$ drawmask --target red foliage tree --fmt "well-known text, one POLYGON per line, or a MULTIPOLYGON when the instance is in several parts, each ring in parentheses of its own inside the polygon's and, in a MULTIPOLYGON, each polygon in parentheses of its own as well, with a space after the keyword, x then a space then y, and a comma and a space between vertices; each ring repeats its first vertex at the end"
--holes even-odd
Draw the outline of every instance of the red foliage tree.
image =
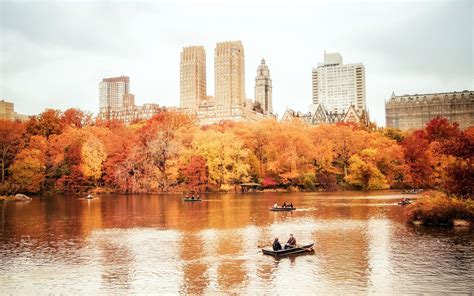
POLYGON ((62 115, 59 110, 47 109, 37 117, 35 116, 31 117, 27 124, 27 132, 31 135, 40 135, 45 136, 48 140, 51 135, 58 134, 62 134, 64 127, 64 123, 62 119, 62 115))
POLYGON ((70 108, 65 111, 64 112, 61 118, 62 121, 65 126, 72 126, 77 128, 81 128, 85 126, 90 125, 92 121, 92 115, 90 114, 74 108, 70 108))
POLYGON ((424 130, 419 130, 408 136, 401 142, 404 151, 405 159, 408 169, 408 174, 405 179, 415 187, 431 186, 431 174, 433 173, 432 160, 429 148, 429 142, 425 133, 424 130))
POLYGON ((189 163, 185 167, 183 170, 183 174, 186 179, 186 182, 188 186, 189 190, 194 191, 201 192, 203 188, 208 182, 208 173, 206 165, 206 161, 204 157, 200 156, 192 156, 189 163))
POLYGON ((0 161, 1 179, 1 183, 4 183, 6 174, 8 168, 11 164, 15 156, 19 149, 22 137, 25 127, 22 123, 15 121, 6 120, 0 119, 0 161))
POLYGON ((425 128, 426 132, 426 137, 429 142, 436 141, 442 141, 451 139, 460 135, 459 124, 455 122, 451 124, 447 119, 438 116, 434 118, 429 122, 427 124, 425 128))

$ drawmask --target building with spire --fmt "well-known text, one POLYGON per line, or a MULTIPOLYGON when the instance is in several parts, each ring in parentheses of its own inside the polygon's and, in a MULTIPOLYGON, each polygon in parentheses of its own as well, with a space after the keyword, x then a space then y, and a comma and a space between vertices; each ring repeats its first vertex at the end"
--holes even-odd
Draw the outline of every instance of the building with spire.
POLYGON ((197 111, 199 104, 207 100, 206 87, 206 56, 204 46, 190 46, 188 47, 184 47, 181 53, 180 58, 180 109, 189 113, 194 113, 197 111))
POLYGON ((264 114, 273 114, 272 101, 272 81, 270 77, 270 72, 268 67, 265 62, 265 59, 262 58, 261 63, 257 70, 257 75, 255 79, 255 104, 260 106, 264 114))

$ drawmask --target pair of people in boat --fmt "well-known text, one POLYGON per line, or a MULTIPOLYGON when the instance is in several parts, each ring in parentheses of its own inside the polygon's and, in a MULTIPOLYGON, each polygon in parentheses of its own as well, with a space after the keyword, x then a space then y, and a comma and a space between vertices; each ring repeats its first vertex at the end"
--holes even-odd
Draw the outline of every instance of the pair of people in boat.
MULTIPOLYGON (((284 202, 281 207, 284 208, 293 208, 293 204, 291 203, 284 202)), ((277 203, 276 202, 273 206, 274 208, 278 208, 279 207, 277 203)))
POLYGON ((186 198, 194 200, 195 199, 199 200, 200 198, 200 196, 199 195, 195 196, 193 193, 191 197, 187 196, 189 197, 186 198))
MULTIPOLYGON (((290 249, 296 247, 296 240, 293 236, 293 234, 290 234, 290 236, 287 242, 284 247, 284 249, 290 249)), ((278 239, 279 238, 275 238, 275 239, 272 246, 274 251, 277 251, 282 249, 282 247, 278 239)))

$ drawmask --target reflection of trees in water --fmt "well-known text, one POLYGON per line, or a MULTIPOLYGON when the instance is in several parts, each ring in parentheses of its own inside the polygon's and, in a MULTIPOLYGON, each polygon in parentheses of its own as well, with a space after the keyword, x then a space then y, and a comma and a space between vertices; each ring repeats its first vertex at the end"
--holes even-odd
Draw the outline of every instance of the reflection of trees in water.
POLYGON ((335 225, 331 227, 336 229, 321 229, 314 233, 316 244, 316 251, 321 263, 320 268, 322 272, 322 276, 326 278, 337 287, 348 289, 356 289, 355 285, 359 285, 368 281, 368 245, 367 234, 362 228, 365 224, 360 227, 355 228, 352 224, 349 229, 340 228, 335 225))
POLYGON ((102 239, 96 244, 101 252, 100 256, 102 287, 107 291, 112 291, 117 289, 117 287, 128 290, 130 287, 130 283, 133 279, 133 275, 135 271, 133 266, 134 260, 132 252, 129 248, 130 244, 118 242, 111 240, 102 239))
POLYGON ((180 292, 184 294, 201 295, 205 293, 207 288, 209 284, 209 277, 207 272, 209 267, 208 264, 200 263, 185 262, 183 267, 183 271, 184 277, 181 287, 180 292))
POLYGON ((181 293, 188 294, 200 295, 204 294, 209 283, 209 279, 208 272, 209 264, 200 261, 206 254, 204 248, 204 242, 199 234, 190 232, 187 232, 180 236, 180 251, 179 255, 183 266, 182 268, 183 276, 182 284, 180 289, 181 293))
MULTIPOLYGON (((244 265, 246 260, 240 259, 220 259, 217 271, 217 278, 218 284, 224 292, 225 290, 237 286, 243 283, 247 276, 244 265)), ((224 232, 219 237, 216 251, 218 256, 222 258, 234 258, 243 252, 243 245, 242 240, 245 240, 241 233, 237 232, 224 232)))
POLYGON ((243 287, 247 279, 247 274, 244 265, 246 261, 242 259, 240 260, 224 260, 220 262, 217 271, 217 279, 219 287, 223 291, 228 291, 236 288, 243 287))

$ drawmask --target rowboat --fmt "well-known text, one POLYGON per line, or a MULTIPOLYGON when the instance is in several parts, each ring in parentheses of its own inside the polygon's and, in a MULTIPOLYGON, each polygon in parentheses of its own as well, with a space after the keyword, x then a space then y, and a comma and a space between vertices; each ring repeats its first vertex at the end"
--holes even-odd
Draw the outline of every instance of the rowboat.
POLYGON ((292 211, 297 209, 294 207, 273 207, 268 210, 273 211, 292 211))
POLYGON ((285 256, 302 253, 308 252, 312 252, 314 251, 313 247, 314 243, 310 243, 312 244, 298 245, 295 248, 278 250, 279 251, 274 251, 272 247, 263 248, 262 250, 263 254, 268 255, 270 255, 276 257, 280 257, 285 256))
POLYGON ((410 200, 405 200, 403 201, 399 201, 398 204, 401 205, 406 205, 411 204, 414 202, 410 200))
POLYGON ((404 194, 417 194, 423 192, 423 189, 412 189, 410 190, 405 190, 400 193, 404 194))
POLYGON ((188 198, 184 198, 183 201, 186 202, 199 202, 203 200, 200 199, 194 199, 188 198))

